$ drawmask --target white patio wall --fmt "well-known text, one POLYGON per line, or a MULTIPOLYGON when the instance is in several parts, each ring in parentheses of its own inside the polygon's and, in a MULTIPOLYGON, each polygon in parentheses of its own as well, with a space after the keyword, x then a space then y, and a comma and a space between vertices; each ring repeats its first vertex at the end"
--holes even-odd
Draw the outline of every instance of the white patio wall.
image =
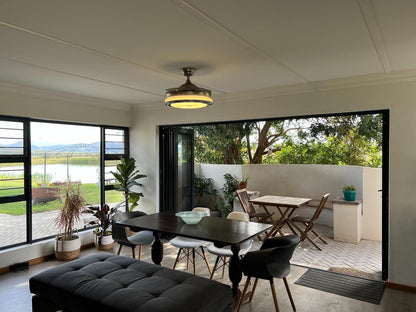
MULTIPOLYGON (((196 164, 195 169, 195 174, 214 179, 215 188, 220 189, 225 182, 223 177, 226 172, 239 177, 249 175, 248 189, 252 191, 260 191, 260 196, 267 195, 278 195, 311 198, 318 201, 322 195, 329 192, 331 196, 328 200, 342 198, 342 186, 353 184, 357 187, 357 200, 363 200, 363 229, 362 238, 381 241, 381 195, 378 191, 381 187, 381 169, 352 166, 317 165, 226 165, 196 164)), ((333 227, 333 209, 324 209, 318 222, 333 227)), ((315 208, 303 207, 297 210, 297 214, 305 216, 311 216, 315 208)))

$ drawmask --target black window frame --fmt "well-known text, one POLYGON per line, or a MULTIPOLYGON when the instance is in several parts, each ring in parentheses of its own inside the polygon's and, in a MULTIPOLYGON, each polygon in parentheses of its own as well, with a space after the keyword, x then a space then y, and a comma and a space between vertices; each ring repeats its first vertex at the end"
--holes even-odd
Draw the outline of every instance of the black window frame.
MULTIPOLYGON (((104 169, 105 160, 118 160, 120 156, 129 157, 129 127, 82 123, 78 122, 68 122, 56 120, 45 120, 32 118, 0 115, 0 121, 23 122, 23 155, 0 155, 0 163, 24 163, 24 195, 18 195, 4 196, 0 197, 0 204, 26 201, 26 241, 8 245, 0 246, 0 251, 41 241, 47 240, 54 237, 54 235, 35 239, 32 238, 32 202, 31 163, 31 122, 37 122, 83 126, 100 127, 100 203, 102 206, 105 202, 105 191, 114 189, 114 185, 105 186, 104 175, 104 169), (124 130, 124 154, 105 154, 105 129, 124 130)), ((88 228, 78 230, 81 232, 88 230, 88 228)))

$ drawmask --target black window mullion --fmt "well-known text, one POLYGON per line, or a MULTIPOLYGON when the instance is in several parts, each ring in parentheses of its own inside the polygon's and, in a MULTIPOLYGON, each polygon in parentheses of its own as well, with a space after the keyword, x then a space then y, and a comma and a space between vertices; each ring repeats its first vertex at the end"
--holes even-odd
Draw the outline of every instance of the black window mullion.
POLYGON ((105 150, 106 146, 105 141, 105 127, 101 127, 101 131, 100 132, 101 136, 100 149, 100 188, 101 206, 105 203, 106 199, 105 198, 105 150))
POLYGON ((27 233, 27 243, 32 243, 32 196, 31 161, 31 147, 30 128, 30 124, 28 120, 25 120, 24 125, 24 174, 25 181, 24 184, 25 191, 24 191, 26 202, 26 217, 27 223, 26 221, 27 229, 26 227, 27 233))

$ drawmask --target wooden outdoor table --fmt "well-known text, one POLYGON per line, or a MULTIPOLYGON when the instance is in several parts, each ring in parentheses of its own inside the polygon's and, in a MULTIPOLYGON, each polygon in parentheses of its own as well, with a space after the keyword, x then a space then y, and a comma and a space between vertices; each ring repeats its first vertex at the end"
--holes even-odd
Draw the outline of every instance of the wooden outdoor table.
POLYGON ((250 202, 254 204, 261 205, 266 212, 269 213, 267 206, 277 207, 280 214, 279 220, 273 222, 274 230, 269 232, 268 236, 273 236, 278 233, 283 236, 283 232, 281 231, 281 227, 286 223, 295 235, 296 233, 291 224, 290 218, 293 213, 295 209, 311 200, 311 198, 305 198, 291 197, 271 195, 266 195, 250 200, 250 202))

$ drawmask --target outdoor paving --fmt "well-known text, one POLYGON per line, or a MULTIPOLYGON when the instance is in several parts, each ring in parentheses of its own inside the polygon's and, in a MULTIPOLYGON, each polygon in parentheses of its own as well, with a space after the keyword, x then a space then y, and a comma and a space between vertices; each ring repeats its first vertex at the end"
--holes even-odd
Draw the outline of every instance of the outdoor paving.
MULTIPOLYGON (((363 240, 358 244, 347 243, 334 241, 332 228, 324 225, 317 224, 314 229, 322 235, 329 244, 317 243, 321 246, 322 251, 317 250, 313 245, 306 241, 300 244, 295 251, 291 261, 292 265, 293 264, 327 270, 331 268, 335 268, 354 269, 371 274, 376 279, 381 280, 381 242, 367 240, 363 240)), ((0 247, 8 245, 22 242, 26 240, 26 232, 21 230, 25 228, 26 220, 26 216, 13 216, 5 214, 0 214, 0 247)), ((57 211, 46 212, 33 214, 33 239, 55 235, 57 232, 54 223, 57 213, 57 211)), ((256 239, 253 243, 253 249, 258 249, 262 243, 256 239)), ((78 226, 82 229, 83 223, 81 222, 78 226)))

